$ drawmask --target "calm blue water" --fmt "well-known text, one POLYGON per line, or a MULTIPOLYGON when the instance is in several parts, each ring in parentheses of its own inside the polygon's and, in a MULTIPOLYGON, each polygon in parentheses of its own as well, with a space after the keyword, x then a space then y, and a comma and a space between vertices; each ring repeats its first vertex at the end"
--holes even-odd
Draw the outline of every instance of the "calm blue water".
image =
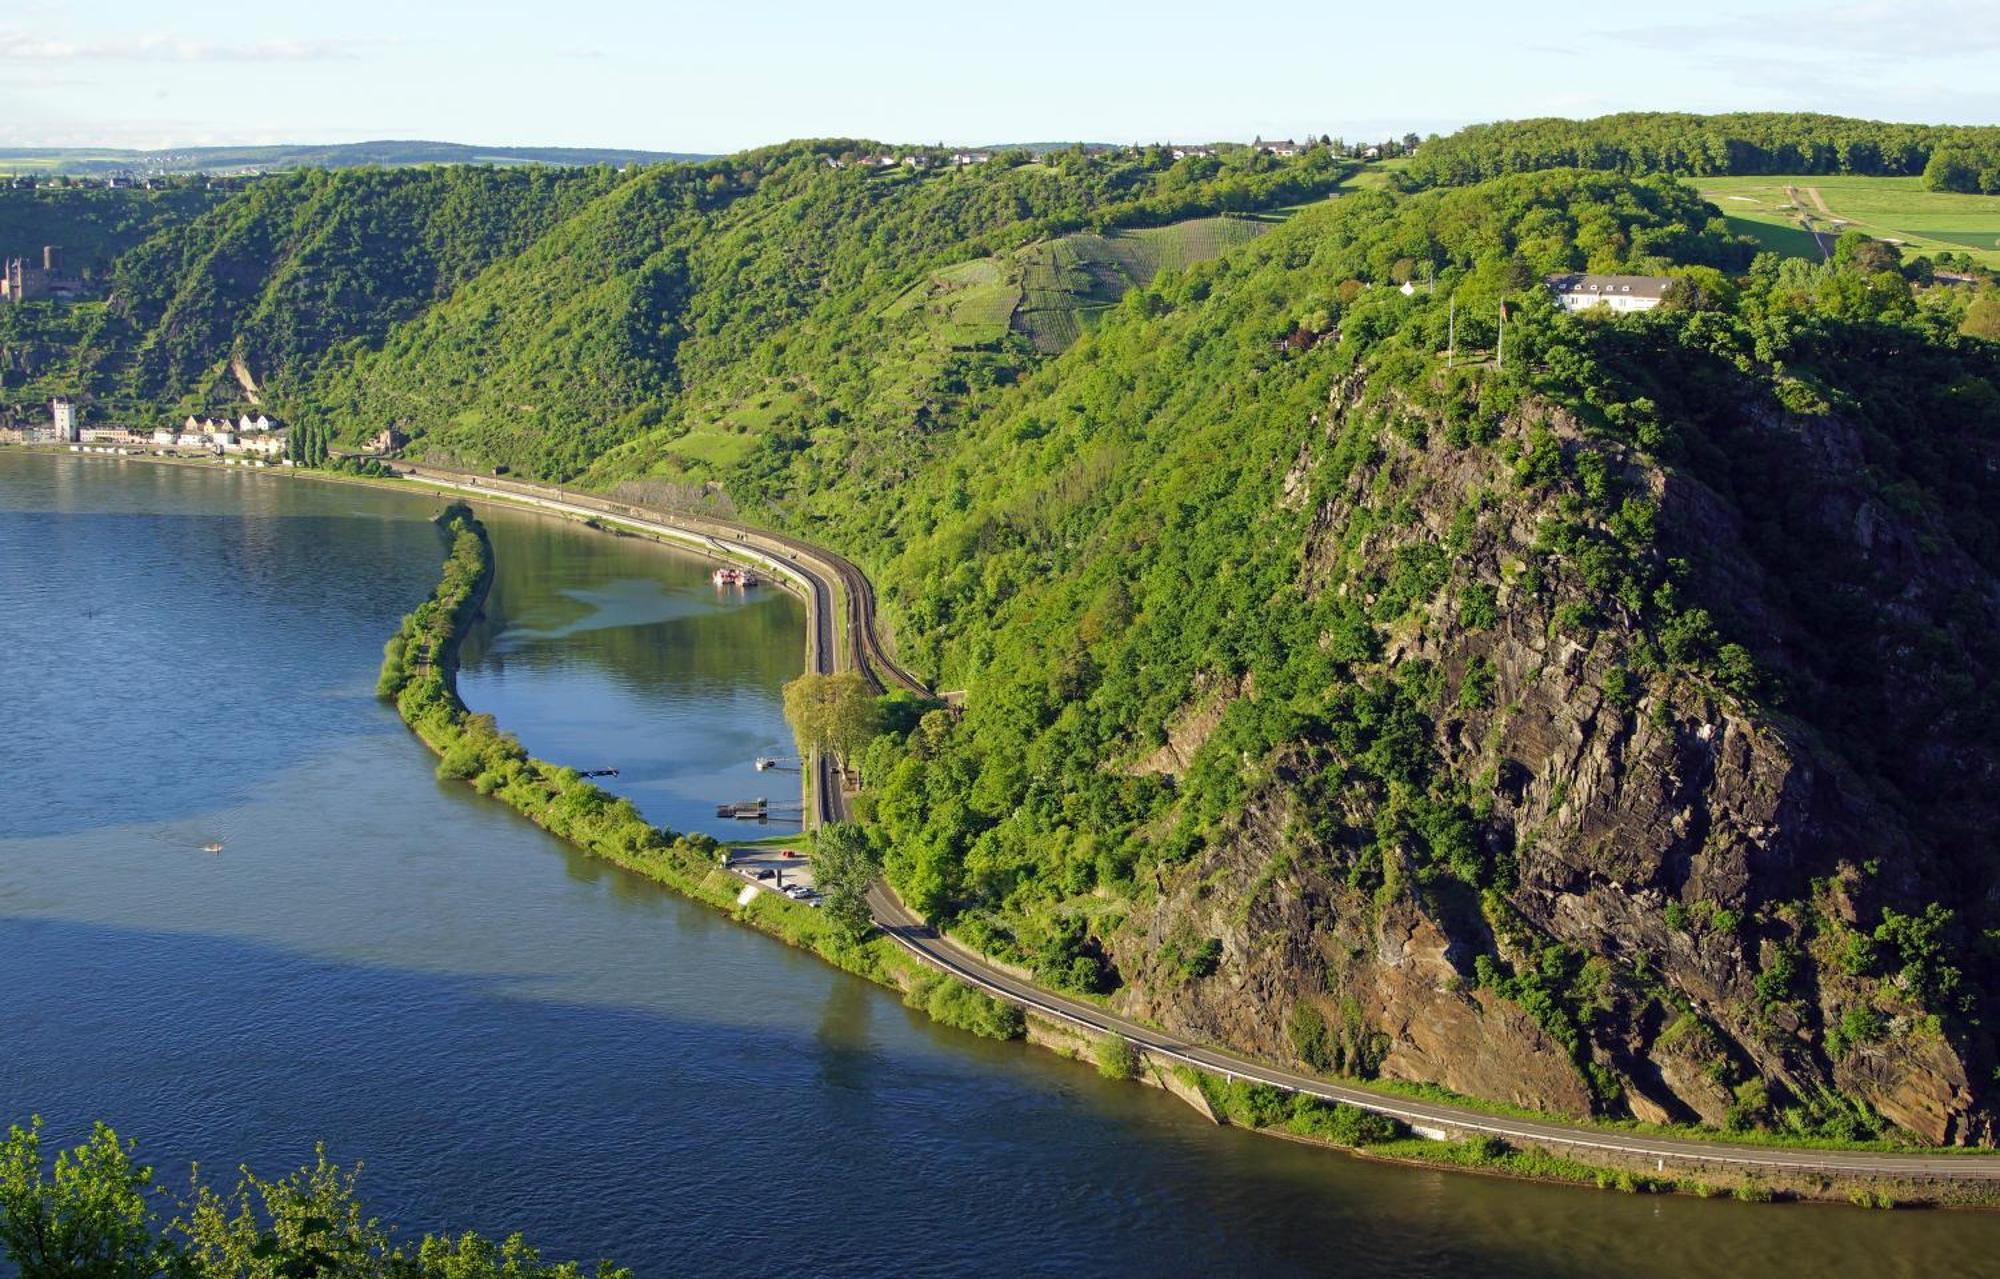
MULTIPOLYGON (((1991 1273, 2000 1219, 1632 1198, 1385 1167, 1208 1126, 1179 1104, 1046 1054, 934 1028, 881 991, 569 850, 494 804, 432 778, 430 758, 371 693, 379 647, 400 614, 430 589, 442 551, 429 498, 262 475, 0 452, 0 1070, 0 1120, 40 1113, 67 1139, 108 1119, 178 1182, 188 1161, 276 1173, 310 1159, 314 1141, 365 1167, 361 1187, 382 1217, 416 1229, 523 1230, 552 1256, 611 1257, 653 1275, 1602 1275, 1991 1273)), ((714 791, 758 782, 747 759, 783 737, 777 689, 802 660, 796 603, 715 597, 700 565, 651 547, 517 514, 487 511, 503 573, 463 680, 468 700, 564 763, 627 768, 619 782, 660 821, 711 825, 714 791)))

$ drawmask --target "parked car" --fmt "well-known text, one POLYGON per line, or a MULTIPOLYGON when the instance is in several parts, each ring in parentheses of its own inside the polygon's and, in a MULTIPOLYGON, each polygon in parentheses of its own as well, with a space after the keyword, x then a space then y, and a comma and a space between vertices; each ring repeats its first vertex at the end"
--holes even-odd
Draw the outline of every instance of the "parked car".
POLYGON ((756 871, 755 878, 760 881, 773 879, 775 875, 775 871, 770 868, 762 868, 756 871))

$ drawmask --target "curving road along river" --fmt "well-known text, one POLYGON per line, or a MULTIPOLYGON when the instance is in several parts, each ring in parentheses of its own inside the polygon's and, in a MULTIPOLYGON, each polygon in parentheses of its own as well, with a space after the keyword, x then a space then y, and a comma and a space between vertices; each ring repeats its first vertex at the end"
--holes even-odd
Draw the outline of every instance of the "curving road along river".
MULTIPOLYGON (((1183 1039, 1022 981, 943 937, 906 908, 885 885, 878 883, 869 899, 879 927, 914 956, 1013 1004, 1097 1034, 1120 1036, 1160 1057, 1393 1116, 1421 1130, 1455 1134, 1485 1134, 1570 1150, 1586 1158, 1593 1152, 1687 1166, 2000 1183, 2000 1156, 1969 1154, 1892 1154, 1759 1146, 1670 1138, 1491 1115, 1471 1108, 1390 1096, 1301 1074, 1183 1039)), ((874 627, 872 587, 864 573, 842 556, 792 537, 725 520, 677 514, 536 484, 435 468, 398 465, 398 473, 427 484, 584 516, 604 517, 656 535, 759 561, 798 584, 809 602, 809 666, 828 674, 852 661, 873 686, 927 691, 889 656, 874 627), (844 661, 834 619, 845 621, 848 644, 844 661)), ((823 822, 846 816, 846 801, 828 759, 815 761, 814 817, 823 822)))

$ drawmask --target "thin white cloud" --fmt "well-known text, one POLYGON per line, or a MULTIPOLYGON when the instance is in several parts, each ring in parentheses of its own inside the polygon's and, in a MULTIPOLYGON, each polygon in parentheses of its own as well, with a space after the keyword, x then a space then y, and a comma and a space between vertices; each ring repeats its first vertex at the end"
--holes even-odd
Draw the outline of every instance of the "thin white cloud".
POLYGON ((1766 63, 1809 55, 1832 55, 1874 63, 1978 57, 2000 53, 2000 25, 1994 24, 1991 0, 1861 0, 1853 4, 1747 11, 1709 22, 1666 22, 1603 30, 1602 35, 1662 51, 1752 49, 1766 63))
POLYGON ((110 39, 72 39, 0 28, 0 62, 35 64, 109 62, 167 63, 290 63, 353 60, 373 41, 312 39, 276 39, 241 41, 210 41, 160 34, 110 39))

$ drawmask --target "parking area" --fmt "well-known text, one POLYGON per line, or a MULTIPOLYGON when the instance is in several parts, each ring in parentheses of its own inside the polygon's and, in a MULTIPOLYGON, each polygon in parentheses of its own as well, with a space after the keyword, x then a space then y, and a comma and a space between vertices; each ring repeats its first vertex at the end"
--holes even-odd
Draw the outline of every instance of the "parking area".
POLYGON ((819 899, 814 883, 810 859, 803 849, 791 847, 756 846, 731 848, 728 870, 763 889, 783 892, 816 907, 819 899))

